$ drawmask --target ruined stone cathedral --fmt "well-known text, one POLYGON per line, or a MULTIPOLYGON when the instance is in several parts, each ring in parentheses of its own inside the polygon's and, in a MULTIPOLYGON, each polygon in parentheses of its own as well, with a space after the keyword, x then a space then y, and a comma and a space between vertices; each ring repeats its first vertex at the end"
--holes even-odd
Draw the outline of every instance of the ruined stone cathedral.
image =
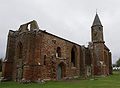
POLYGON ((5 79, 13 80, 18 82, 27 81, 35 82, 42 79, 43 80, 55 80, 66 79, 75 78, 83 76, 106 76, 110 74, 112 74, 112 70, 111 53, 109 49, 105 44, 104 38, 103 35, 103 27, 97 13, 96 14, 96 15, 93 23, 91 29, 91 43, 90 41, 88 47, 82 46, 80 45, 65 39, 57 36, 53 34, 49 33, 44 30, 39 29, 39 28, 36 21, 34 20, 28 23, 21 25, 19 29, 16 31, 10 30, 8 36, 7 48, 6 52, 6 56, 5 60, 3 64, 2 75, 5 79))

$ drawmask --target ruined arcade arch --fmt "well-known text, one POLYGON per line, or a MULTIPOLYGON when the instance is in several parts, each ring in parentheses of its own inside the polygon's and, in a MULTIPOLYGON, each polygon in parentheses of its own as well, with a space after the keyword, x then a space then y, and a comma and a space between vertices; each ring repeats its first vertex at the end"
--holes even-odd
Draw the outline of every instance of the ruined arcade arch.
POLYGON ((16 67, 16 81, 19 82, 22 80, 23 74, 23 46, 21 42, 19 42, 17 43, 16 52, 16 62, 15 65, 16 63, 15 69, 16 67))

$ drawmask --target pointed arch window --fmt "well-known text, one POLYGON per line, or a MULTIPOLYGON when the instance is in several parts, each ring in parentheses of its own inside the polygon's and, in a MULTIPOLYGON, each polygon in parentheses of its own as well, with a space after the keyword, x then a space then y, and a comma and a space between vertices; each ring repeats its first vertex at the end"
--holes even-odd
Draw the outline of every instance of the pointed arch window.
POLYGON ((46 65, 46 55, 44 55, 44 65, 46 65))
POLYGON ((71 65, 72 67, 76 67, 77 57, 77 49, 74 45, 71 50, 71 65))
POLYGON ((57 46, 56 57, 61 57, 61 49, 62 48, 58 47, 57 46))

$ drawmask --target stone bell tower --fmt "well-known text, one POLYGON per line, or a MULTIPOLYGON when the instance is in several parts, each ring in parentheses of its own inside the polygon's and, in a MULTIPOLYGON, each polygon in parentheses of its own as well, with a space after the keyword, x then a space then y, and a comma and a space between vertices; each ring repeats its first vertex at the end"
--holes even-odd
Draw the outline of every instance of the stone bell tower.
POLYGON ((103 32, 103 27, 99 18, 98 14, 96 12, 96 15, 93 23, 91 29, 92 40, 93 48, 93 63, 92 61, 94 71, 94 75, 100 75, 98 76, 103 75, 104 75, 104 71, 105 73, 104 68, 104 45, 105 41, 104 43, 103 32))

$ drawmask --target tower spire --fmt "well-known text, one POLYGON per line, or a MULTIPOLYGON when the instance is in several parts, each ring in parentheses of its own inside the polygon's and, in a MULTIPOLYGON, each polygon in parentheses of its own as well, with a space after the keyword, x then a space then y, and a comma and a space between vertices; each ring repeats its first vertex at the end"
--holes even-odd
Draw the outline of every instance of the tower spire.
POLYGON ((97 9, 96 11, 96 15, 94 20, 92 26, 97 26, 95 25, 99 26, 102 26, 101 22, 97 13, 97 9))

